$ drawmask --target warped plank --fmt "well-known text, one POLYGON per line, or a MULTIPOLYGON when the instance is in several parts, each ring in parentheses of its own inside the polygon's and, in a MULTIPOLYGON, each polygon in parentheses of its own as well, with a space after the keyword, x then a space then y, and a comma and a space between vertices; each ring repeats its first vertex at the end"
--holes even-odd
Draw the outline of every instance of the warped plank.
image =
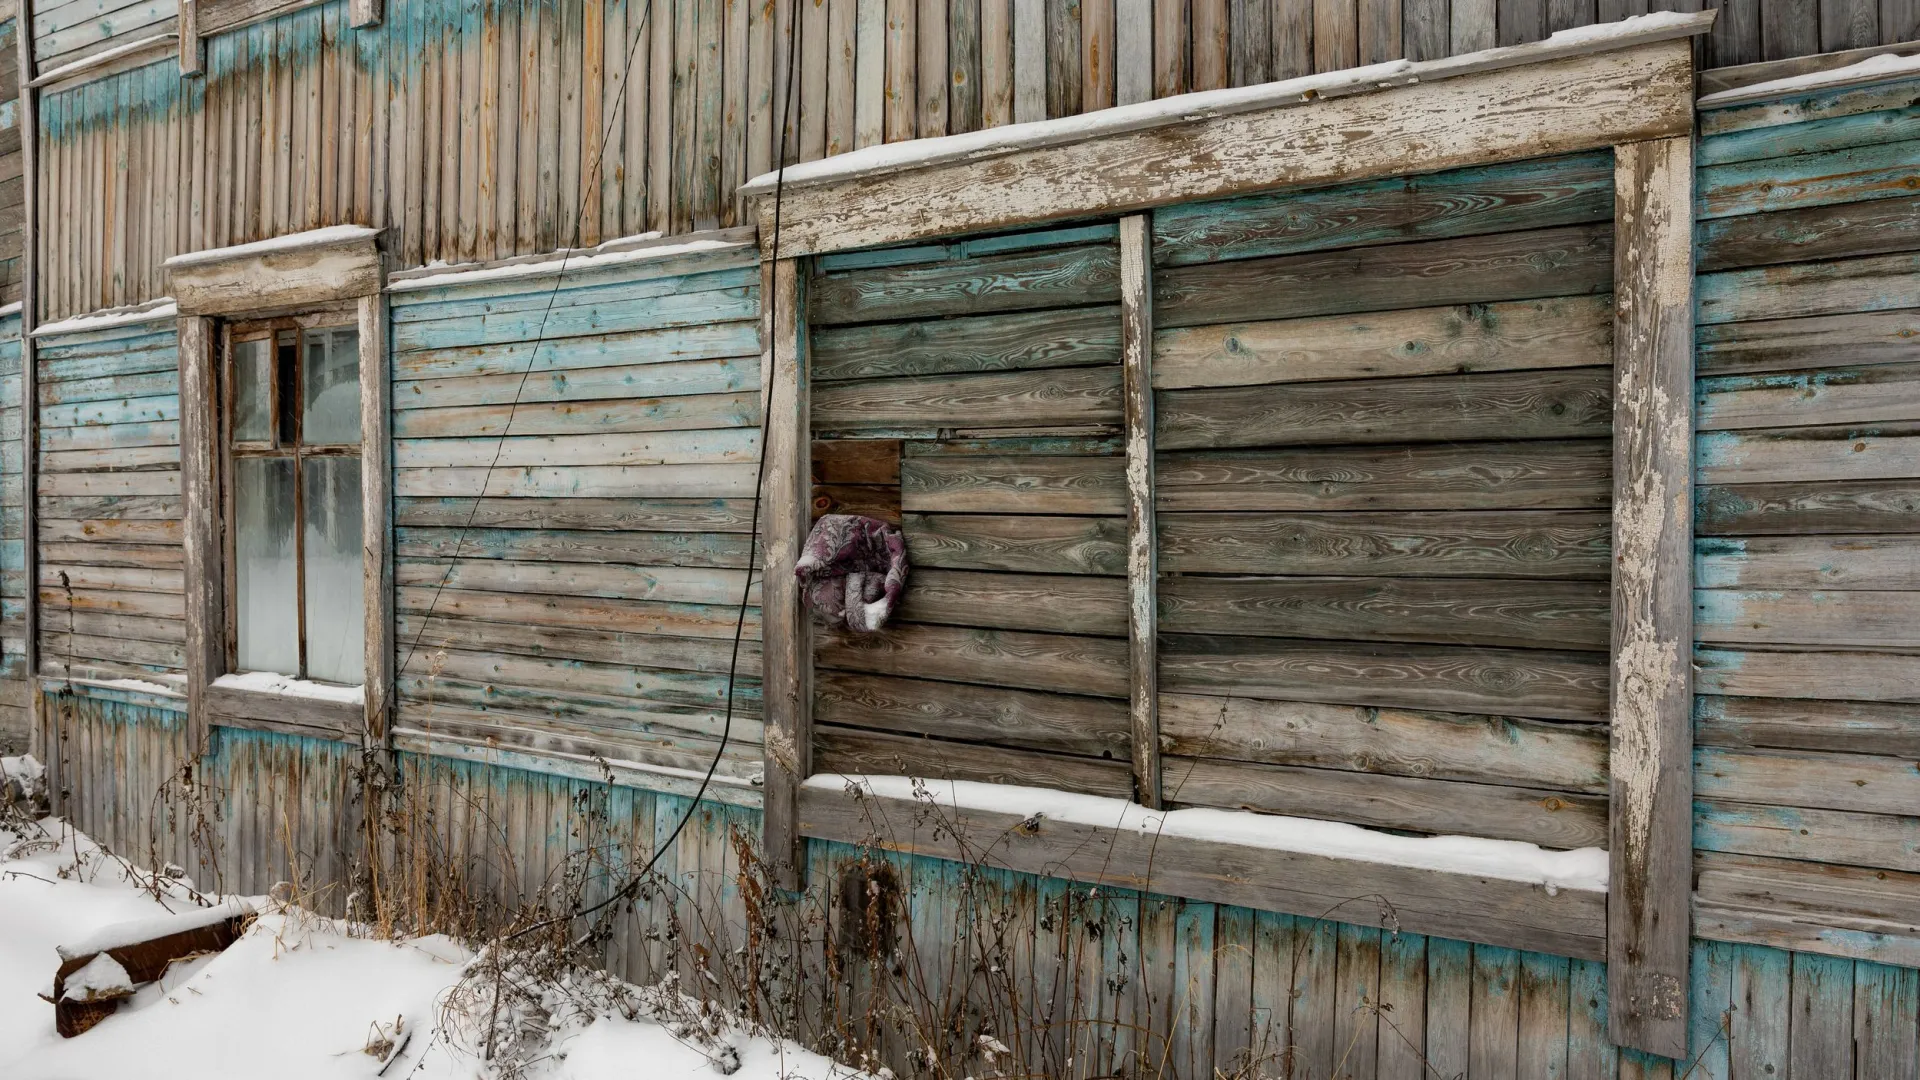
POLYGON ((1441 513, 1337 514, 1170 513, 1159 516, 1159 559, 1162 570, 1173 573, 1494 577, 1606 580, 1610 573, 1611 527, 1607 511, 1454 511, 1441 513))
POLYGON ((1522 444, 1415 445, 1404 447, 1316 448, 1273 451, 1217 451, 1162 454, 1156 464, 1158 507, 1163 511, 1267 511, 1516 509, 1595 509, 1610 506, 1612 453, 1608 440, 1522 444))

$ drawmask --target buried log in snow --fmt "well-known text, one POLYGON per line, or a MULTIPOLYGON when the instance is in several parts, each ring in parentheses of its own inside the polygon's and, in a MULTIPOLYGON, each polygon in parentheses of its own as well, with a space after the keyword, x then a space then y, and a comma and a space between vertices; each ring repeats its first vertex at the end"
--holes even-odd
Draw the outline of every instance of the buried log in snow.
POLYGON ((252 907, 240 901, 230 900, 213 906, 107 926, 75 943, 56 947, 61 960, 50 994, 42 996, 55 1005, 56 1030, 68 1039, 87 1031, 113 1012, 121 999, 131 996, 137 986, 158 979, 173 962, 223 950, 233 943, 255 915, 252 907))

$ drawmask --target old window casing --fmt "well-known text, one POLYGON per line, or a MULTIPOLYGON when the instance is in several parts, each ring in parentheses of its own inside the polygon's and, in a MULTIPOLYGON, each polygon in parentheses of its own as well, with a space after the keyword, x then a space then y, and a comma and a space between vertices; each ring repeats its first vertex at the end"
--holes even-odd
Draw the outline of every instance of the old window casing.
POLYGON ((351 315, 332 314, 268 322, 231 324, 225 341, 225 439, 229 460, 226 485, 229 671, 268 672, 332 683, 363 683, 364 636, 359 341, 351 315))

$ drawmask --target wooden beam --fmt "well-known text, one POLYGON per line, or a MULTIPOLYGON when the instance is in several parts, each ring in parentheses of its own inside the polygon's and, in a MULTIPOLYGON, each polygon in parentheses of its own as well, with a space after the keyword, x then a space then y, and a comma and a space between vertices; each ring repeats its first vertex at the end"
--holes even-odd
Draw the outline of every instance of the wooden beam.
MULTIPOLYGON (((1564 46, 1517 46, 1468 57, 1412 65, 1387 88, 1372 80, 1324 81, 1310 93, 1274 91, 1225 113, 1136 117, 1130 112, 1100 124, 1023 134, 1003 146, 934 147, 927 158, 904 163, 859 157, 787 181, 782 242, 786 254, 811 254, 1032 224, 1061 218, 1119 213, 1279 187, 1341 182, 1565 153, 1688 133, 1692 126, 1691 42, 1677 38, 1581 53, 1564 46)), ((760 199, 763 245, 770 239, 771 199, 760 199)), ((770 185, 761 181, 743 190, 765 195, 770 185)))
POLYGON ((767 264, 763 274, 765 345, 765 455, 762 533, 765 539, 763 599, 763 702, 765 733, 763 852, 782 888, 797 889, 801 886, 801 835, 797 821, 800 786, 811 772, 812 639, 794 570, 809 528, 811 470, 805 312, 807 267, 799 260, 781 259, 767 264))
MULTIPOLYGON (((19 0, 16 27, 17 60, 19 81, 18 126, 21 143, 22 190, 20 357, 21 361, 22 535, 24 581, 37 581, 35 476, 38 455, 37 354, 33 333, 37 323, 39 204, 37 93, 32 86, 34 63, 32 40, 33 0, 19 0)), ((31 690, 27 697, 30 721, 30 751, 51 770, 47 784, 54 800, 53 813, 66 814, 59 801, 64 782, 61 776, 56 713, 47 709, 38 691, 39 646, 37 589, 28 587, 23 596, 24 679, 31 690)))
POLYGON ((368 745, 388 746, 393 703, 394 671, 394 561, 392 533, 392 455, 387 300, 383 293, 362 296, 357 308, 360 367, 364 631, 364 732, 368 745))
POLYGON ((1610 1021, 1614 1042, 1671 1058, 1686 1056, 1692 808, 1691 740, 1692 560, 1692 166, 1690 137, 1625 144, 1616 149, 1615 336, 1612 654, 1611 685, 1611 862, 1608 945, 1610 1021))
POLYGON ((178 0, 177 22, 179 35, 179 72, 182 77, 200 76, 204 71, 204 45, 199 26, 199 0, 178 0))
POLYGON ((185 600, 189 746, 198 754, 208 748, 209 718, 208 687, 225 669, 224 573, 220 526, 217 323, 211 317, 190 315, 178 318, 178 360, 179 368, 185 600))
POLYGON ((317 305, 333 301, 353 300, 380 292, 384 286, 377 230, 356 226, 334 226, 231 247, 176 255, 165 261, 169 287, 182 314, 255 316, 270 310, 317 305))
POLYGON ((350 25, 355 28, 366 28, 379 25, 384 18, 384 0, 349 0, 349 17, 350 25))
POLYGON ((1151 228, 1146 214, 1123 217, 1119 229, 1123 384, 1128 522, 1127 546, 1131 740, 1136 801, 1155 809, 1162 805, 1157 699, 1156 531, 1153 496, 1154 414, 1151 374, 1153 339, 1151 228))

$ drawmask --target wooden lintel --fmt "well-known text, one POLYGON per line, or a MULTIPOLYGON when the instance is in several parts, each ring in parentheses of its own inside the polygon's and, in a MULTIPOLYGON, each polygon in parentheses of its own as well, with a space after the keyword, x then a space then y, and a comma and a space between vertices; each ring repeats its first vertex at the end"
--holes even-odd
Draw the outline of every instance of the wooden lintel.
POLYGON ((1157 682, 1156 543, 1153 494, 1154 414, 1151 375, 1153 343, 1151 231, 1146 215, 1132 215, 1121 219, 1119 231, 1121 322, 1128 523, 1127 555, 1131 741, 1136 801, 1155 809, 1162 805, 1157 682))
POLYGON ((1693 446, 1692 153, 1690 136, 1621 145, 1616 150, 1613 553, 1611 692, 1610 878, 1608 964, 1611 1036, 1616 1043, 1675 1059, 1687 1056, 1692 818, 1692 450, 1693 446))
POLYGON ((225 249, 176 256, 166 262, 170 290, 182 315, 256 315, 267 310, 300 307, 358 298, 380 292, 384 286, 376 232, 370 229, 334 228, 225 249))
POLYGON ((387 342, 389 322, 386 297, 381 293, 360 297, 357 312, 360 371, 364 622, 364 733, 369 746, 387 747, 393 703, 394 671, 394 559, 392 537, 392 492, 391 387, 387 342))
POLYGON ((764 786, 763 851, 780 886, 794 890, 801 886, 801 835, 797 826, 797 800, 801 784, 811 771, 812 653, 811 634, 794 571, 810 525, 811 469, 805 315, 807 266, 799 260, 782 259, 763 265, 765 402, 763 534, 765 539, 762 619, 763 633, 764 786))
MULTIPOLYGON (((1472 56, 1453 59, 1471 73, 1425 82, 1121 132, 975 158, 962 157, 877 175, 790 181, 784 188, 782 254, 814 254, 1141 209, 1282 187, 1334 183, 1573 152, 1691 132, 1693 100, 1691 41, 1678 38, 1479 71, 1472 56)), ((759 198, 763 245, 771 237, 772 198, 759 198)))
POLYGON ((920 800, 851 793, 843 788, 807 786, 799 791, 800 829, 806 836, 983 865, 1078 882, 1301 915, 1585 959, 1598 959, 1604 952, 1606 894, 1594 890, 1558 889, 1500 878, 1303 853, 1208 839, 1161 836, 1157 830, 1084 824, 1051 817, 938 806, 920 800))
POLYGON ((215 319, 191 315, 179 317, 177 346, 180 387, 180 428, 186 630, 186 660, 189 745, 199 754, 207 747, 209 709, 207 694, 212 680, 222 673, 224 664, 224 575, 220 527, 219 439, 215 319))

